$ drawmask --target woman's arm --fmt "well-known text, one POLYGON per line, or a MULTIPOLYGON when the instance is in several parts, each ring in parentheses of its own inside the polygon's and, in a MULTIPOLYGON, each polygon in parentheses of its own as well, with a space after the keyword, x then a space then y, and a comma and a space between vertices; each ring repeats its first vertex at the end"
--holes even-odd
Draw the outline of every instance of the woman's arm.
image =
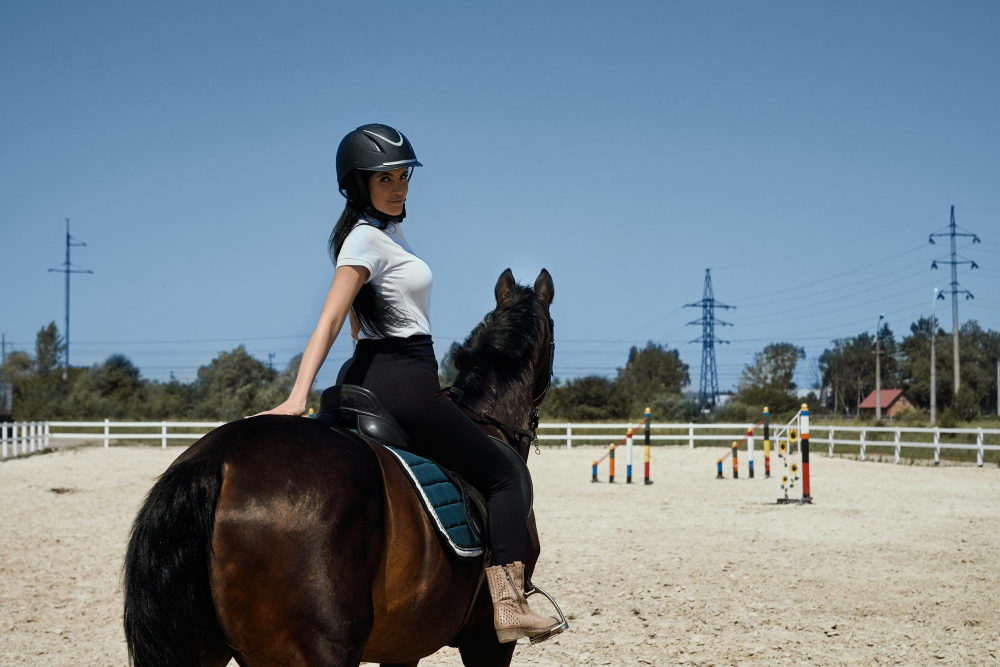
POLYGON ((258 414, 283 414, 300 415, 305 411, 308 394, 318 371, 327 356, 343 325, 356 295, 369 276, 369 270, 362 266, 345 265, 337 269, 323 306, 318 323, 311 335, 301 361, 295 383, 288 400, 275 408, 258 414))

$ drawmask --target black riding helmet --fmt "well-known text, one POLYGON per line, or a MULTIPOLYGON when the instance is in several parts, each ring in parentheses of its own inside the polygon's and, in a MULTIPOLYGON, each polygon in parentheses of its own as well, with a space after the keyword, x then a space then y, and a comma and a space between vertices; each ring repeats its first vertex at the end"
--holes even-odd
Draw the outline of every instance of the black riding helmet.
POLYGON ((336 158, 338 185, 341 193, 347 200, 349 205, 359 212, 389 222, 400 222, 405 216, 405 206, 400 216, 389 216, 373 208, 369 197, 366 172, 395 170, 401 168, 409 168, 421 166, 410 143, 402 133, 385 124, 366 124, 347 134, 339 145, 336 158))

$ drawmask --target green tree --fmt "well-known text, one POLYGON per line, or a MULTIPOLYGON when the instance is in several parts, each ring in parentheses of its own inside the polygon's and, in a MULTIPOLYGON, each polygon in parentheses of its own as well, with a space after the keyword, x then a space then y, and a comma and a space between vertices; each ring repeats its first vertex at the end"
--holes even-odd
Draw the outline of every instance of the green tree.
MULTIPOLYGON (((825 350, 819 357, 819 365, 824 385, 830 387, 830 407, 836 412, 846 414, 857 411, 857 407, 875 387, 875 360, 876 344, 874 336, 866 332, 854 337, 833 340, 833 348, 825 350)), ((898 388, 902 381, 900 347, 887 323, 878 331, 881 350, 881 375, 883 388, 898 388)))
POLYGON ((794 408, 797 401, 792 392, 797 388, 792 379, 798 362, 806 357, 804 349, 789 343, 772 343, 756 354, 752 363, 745 366, 741 376, 737 383, 737 400, 744 405, 753 406, 767 406, 775 410, 786 410, 794 408))
POLYGON ((47 375, 53 373, 58 367, 65 354, 66 345, 54 322, 39 330, 36 336, 35 372, 41 375, 47 375))
POLYGON ((596 421, 625 419, 627 411, 627 399, 610 379, 597 375, 578 378, 564 384, 556 380, 551 386, 540 409, 541 416, 547 420, 555 419, 570 421, 596 421))
MULTIPOLYGON (((665 349, 662 345, 650 341, 644 348, 631 347, 625 366, 618 369, 614 385, 626 398, 626 413, 633 415, 639 415, 655 401, 665 408, 670 397, 679 397, 682 389, 690 381, 688 366, 680 360, 678 350, 665 349)), ((675 412, 686 408, 675 401, 670 410, 675 412)))
MULTIPOLYGON (((241 345, 230 352, 222 352, 209 364, 199 368, 195 386, 197 401, 196 410, 202 418, 232 421, 276 406, 273 390, 269 391, 271 383, 277 378, 278 373, 247 353, 245 347, 241 345)), ((287 394, 281 400, 287 399, 287 394)))

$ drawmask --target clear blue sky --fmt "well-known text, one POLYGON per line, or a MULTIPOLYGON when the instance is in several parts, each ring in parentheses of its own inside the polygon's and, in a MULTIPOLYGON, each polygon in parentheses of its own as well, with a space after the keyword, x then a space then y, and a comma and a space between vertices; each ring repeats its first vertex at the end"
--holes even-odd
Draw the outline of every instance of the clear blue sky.
MULTIPOLYGON (((945 227, 953 203, 961 225, 985 240, 964 252, 983 268, 960 279, 978 298, 961 304, 961 316, 1000 329, 1000 39, 1000 2, 776 2, 530 3, 14 2, 0 2, 0 327, 15 349, 31 349, 36 331, 53 319, 63 328, 63 275, 46 272, 64 261, 64 218, 87 247, 74 249, 73 262, 96 273, 72 277, 71 362, 90 365, 117 351, 127 353, 149 378, 191 380, 198 366, 241 343, 263 361, 271 351, 279 368, 303 349, 333 275, 325 243, 343 202, 335 187, 334 155, 341 136, 363 122, 397 125, 410 138, 422 162, 407 200, 406 236, 435 272, 432 319, 439 357, 491 308, 494 281, 508 265, 527 284, 546 266, 556 285, 557 375, 613 374, 632 345, 652 340, 679 348, 697 387, 700 357, 694 311, 679 306, 700 299, 705 267, 712 267, 717 298, 739 308, 721 315, 736 326, 719 332, 734 343, 717 351, 722 389, 732 386, 748 356, 772 340, 805 345, 808 357, 797 379, 808 384, 810 365, 832 338, 873 330, 880 311, 899 336, 931 305, 931 288, 946 285, 948 274, 928 267, 948 246, 927 246, 927 235, 945 227)), ((336 343, 316 385, 325 387, 352 348, 346 335, 336 343)), ((943 303, 937 313, 950 331, 950 309, 943 303)))

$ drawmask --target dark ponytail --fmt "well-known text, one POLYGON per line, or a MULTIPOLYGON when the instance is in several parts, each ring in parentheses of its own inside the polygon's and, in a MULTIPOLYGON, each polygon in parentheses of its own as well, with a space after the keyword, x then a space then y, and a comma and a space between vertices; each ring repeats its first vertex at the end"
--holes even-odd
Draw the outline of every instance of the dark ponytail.
MULTIPOLYGON (((361 331, 370 338, 390 338, 390 329, 400 329, 413 322, 377 293, 370 283, 365 283, 361 287, 353 302, 352 306, 361 331)), ((344 209, 329 238, 328 249, 332 260, 335 266, 341 249, 349 234, 361 219, 361 215, 348 204, 344 209)), ((390 223, 376 219, 370 221, 366 219, 361 224, 371 224, 381 230, 385 231, 390 223)))

